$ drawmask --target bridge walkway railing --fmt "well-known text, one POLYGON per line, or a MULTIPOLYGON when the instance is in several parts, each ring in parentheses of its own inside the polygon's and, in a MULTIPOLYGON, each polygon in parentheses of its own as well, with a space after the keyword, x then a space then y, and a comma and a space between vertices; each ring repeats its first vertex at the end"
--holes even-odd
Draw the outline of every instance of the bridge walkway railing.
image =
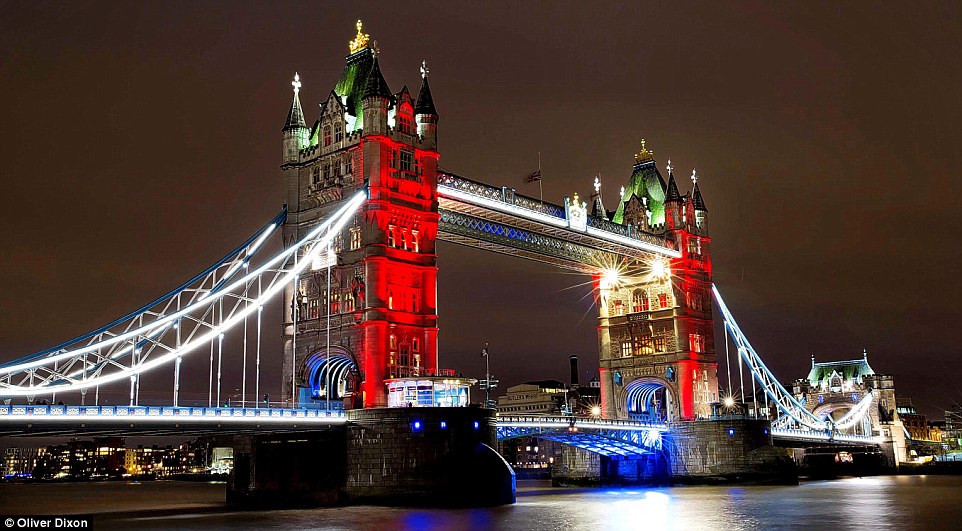
POLYGON ((207 407, 141 406, 96 406, 74 405, 0 405, 0 423, 4 419, 21 419, 28 417, 38 420, 45 419, 89 419, 93 418, 110 419, 146 419, 157 420, 166 418, 173 421, 192 420, 226 420, 230 419, 247 420, 300 420, 328 422, 343 422, 347 419, 345 412, 336 410, 263 408, 207 407))

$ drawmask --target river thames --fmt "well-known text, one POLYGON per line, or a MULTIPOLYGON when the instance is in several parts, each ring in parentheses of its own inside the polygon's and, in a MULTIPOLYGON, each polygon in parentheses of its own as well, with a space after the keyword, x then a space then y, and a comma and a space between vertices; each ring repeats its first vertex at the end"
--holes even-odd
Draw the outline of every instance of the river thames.
POLYGON ((30 514, 39 515, 93 514, 93 529, 371 529, 452 530, 465 529, 534 530, 680 529, 685 530, 814 529, 835 531, 849 529, 958 529, 962 523, 962 476, 887 476, 804 482, 799 486, 552 489, 546 483, 520 482, 517 504, 496 508, 448 510, 362 506, 318 509, 255 511, 232 511, 224 505, 225 487, 224 483, 154 482, 49 483, 45 484, 0 484, 0 515, 30 514))

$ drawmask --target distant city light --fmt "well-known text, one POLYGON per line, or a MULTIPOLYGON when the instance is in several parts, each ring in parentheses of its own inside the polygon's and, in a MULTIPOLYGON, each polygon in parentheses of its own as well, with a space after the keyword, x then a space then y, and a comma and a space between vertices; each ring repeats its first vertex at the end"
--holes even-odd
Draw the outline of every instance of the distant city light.
POLYGON ((420 431, 422 426, 422 425, 420 421, 417 421, 413 422, 413 430, 416 431, 420 431))
POLYGON ((596 417, 601 415, 601 407, 596 405, 591 408, 591 415, 596 417))
POLYGON ((724 398, 724 406, 730 408, 734 406, 735 402, 734 398, 730 396, 724 398))

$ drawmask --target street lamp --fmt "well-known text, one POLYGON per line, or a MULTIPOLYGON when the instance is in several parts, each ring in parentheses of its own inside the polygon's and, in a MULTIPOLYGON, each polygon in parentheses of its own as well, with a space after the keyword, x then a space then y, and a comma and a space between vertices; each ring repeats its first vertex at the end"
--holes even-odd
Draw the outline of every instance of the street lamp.
POLYGON ((485 378, 481 383, 482 387, 485 391, 485 402, 484 407, 492 407, 490 396, 490 390, 497 386, 498 381, 492 379, 490 371, 489 362, 488 343, 485 343, 485 345, 481 352, 485 360, 486 369, 485 378))

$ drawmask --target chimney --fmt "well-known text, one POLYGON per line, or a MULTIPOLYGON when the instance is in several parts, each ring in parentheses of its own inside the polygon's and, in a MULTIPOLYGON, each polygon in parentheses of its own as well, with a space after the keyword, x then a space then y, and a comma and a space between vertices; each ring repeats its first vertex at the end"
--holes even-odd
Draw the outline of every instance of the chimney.
POLYGON ((579 385, 578 374, 578 359, 577 355, 572 355, 569 357, 570 367, 570 382, 572 387, 575 387, 579 385))

